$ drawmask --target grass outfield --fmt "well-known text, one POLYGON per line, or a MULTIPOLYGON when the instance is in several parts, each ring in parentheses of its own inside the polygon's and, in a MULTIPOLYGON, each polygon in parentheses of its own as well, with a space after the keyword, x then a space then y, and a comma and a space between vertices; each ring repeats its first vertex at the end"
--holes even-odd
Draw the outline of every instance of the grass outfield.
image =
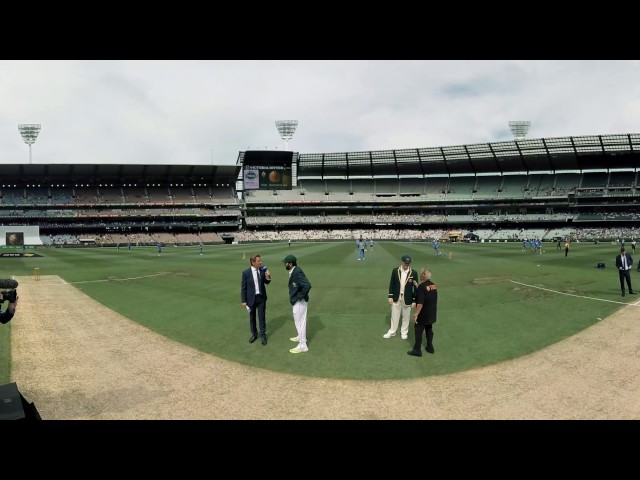
MULTIPOLYGON (((573 244, 568 257, 552 243, 545 244, 542 256, 521 252, 521 243, 483 244, 443 244, 441 257, 436 257, 430 243, 379 242, 367 252, 365 261, 358 262, 353 241, 334 243, 268 244, 206 246, 204 255, 199 255, 198 247, 166 247, 159 257, 154 247, 120 248, 37 249, 40 258, 0 258, 0 277, 32 275, 34 266, 40 267, 41 275, 57 275, 106 306, 160 334, 214 355, 255 367, 301 375, 350 379, 399 379, 452 373, 520 357, 573 335, 629 303, 640 301, 640 295, 621 298, 614 258, 619 248, 610 244, 573 244), (411 357, 406 353, 414 343, 413 325, 408 340, 381 338, 390 325, 390 308, 387 302, 388 284, 392 269, 400 264, 402 254, 411 254, 415 270, 428 265, 439 288, 438 322, 434 325, 436 354, 411 357), (267 320, 268 346, 249 342, 248 314, 240 305, 240 272, 249 266, 249 254, 260 252, 274 279, 268 287, 267 320), (296 334, 287 292, 288 275, 280 259, 292 252, 312 284, 308 314, 308 354, 292 355, 288 350, 295 345, 288 339, 296 334), (594 268, 599 261, 607 264, 605 269, 594 268)), ((0 384, 9 381, 9 336, 12 323, 23 321, 19 311, 9 324, 0 325, 0 384)), ((632 283, 640 291, 640 276, 633 268, 632 283)))

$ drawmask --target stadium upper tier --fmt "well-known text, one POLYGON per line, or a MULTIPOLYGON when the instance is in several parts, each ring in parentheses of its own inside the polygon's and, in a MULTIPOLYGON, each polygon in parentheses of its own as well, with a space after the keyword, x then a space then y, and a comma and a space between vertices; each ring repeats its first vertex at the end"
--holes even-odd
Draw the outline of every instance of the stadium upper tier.
POLYGON ((2 164, 0 172, 0 186, 25 186, 37 183, 50 186, 61 184, 68 186, 84 184, 120 187, 137 183, 144 186, 193 185, 201 184, 210 185, 234 185, 240 169, 240 166, 190 165, 186 164, 174 165, 114 164, 2 164))
MULTIPOLYGON (((358 152, 293 154, 294 176, 298 178, 333 178, 420 177, 438 175, 550 172, 626 169, 640 169, 640 133, 624 134, 545 138, 453 146, 358 152)), ((56 182, 97 184, 104 183, 142 182, 166 185, 179 183, 194 184, 234 184, 239 178, 245 152, 240 152, 236 166, 220 165, 66 164, 2 164, 2 183, 22 185, 41 179, 50 185, 56 182)))
MULTIPOLYGON (((297 178, 346 178, 391 176, 396 177, 517 172, 542 172, 583 171, 599 169, 640 169, 640 134, 624 134, 528 139, 489 143, 423 148, 359 152, 301 154, 293 155, 297 178)), ((242 164, 243 152, 239 152, 238 165, 242 164)))

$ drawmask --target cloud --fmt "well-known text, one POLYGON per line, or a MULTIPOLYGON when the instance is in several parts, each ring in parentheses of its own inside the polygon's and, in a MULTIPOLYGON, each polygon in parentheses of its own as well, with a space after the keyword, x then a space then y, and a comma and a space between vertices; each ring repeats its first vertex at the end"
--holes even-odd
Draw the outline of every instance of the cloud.
POLYGON ((500 141, 512 138, 508 125, 509 120, 531 120, 530 138, 637 132, 640 116, 640 61, 347 61, 0 61, 0 163, 28 163, 28 149, 18 133, 18 123, 40 123, 43 129, 32 149, 33 163, 235 164, 240 150, 285 148, 274 124, 277 119, 296 119, 300 123, 288 147, 302 153, 342 152, 443 146, 500 141))

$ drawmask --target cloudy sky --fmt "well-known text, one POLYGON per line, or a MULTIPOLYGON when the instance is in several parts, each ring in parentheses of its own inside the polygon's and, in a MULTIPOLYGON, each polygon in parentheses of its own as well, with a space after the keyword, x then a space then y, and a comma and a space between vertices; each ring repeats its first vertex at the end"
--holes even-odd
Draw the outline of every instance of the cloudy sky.
POLYGON ((286 148, 275 126, 275 120, 298 120, 298 127, 288 148, 301 153, 343 152, 444 146, 509 140, 513 138, 507 124, 511 120, 531 120, 529 138, 640 132, 640 61, 257 61, 0 61, 0 163, 29 163, 29 149, 19 134, 18 123, 39 123, 43 127, 32 149, 32 163, 235 164, 240 150, 286 148))

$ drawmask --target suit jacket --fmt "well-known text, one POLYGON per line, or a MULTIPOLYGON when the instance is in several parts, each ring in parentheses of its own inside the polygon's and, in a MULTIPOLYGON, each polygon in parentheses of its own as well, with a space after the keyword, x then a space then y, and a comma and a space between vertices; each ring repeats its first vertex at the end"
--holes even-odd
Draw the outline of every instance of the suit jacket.
POLYGON ((308 302, 310 298, 308 294, 312 286, 301 268, 296 265, 290 275, 288 285, 291 305, 293 305, 299 300, 303 299, 308 302))
POLYGON ((401 267, 392 269, 389 287, 389 298, 392 298, 394 303, 397 303, 402 290, 404 294, 404 301, 406 305, 410 305, 415 302, 416 290, 413 281, 418 281, 419 276, 416 270, 410 268, 405 284, 401 286, 401 267))
MULTIPOLYGON (((627 263, 627 269, 631 269, 633 261, 632 257, 631 256, 628 252, 625 252, 626 259, 627 263)), ((616 267, 620 270, 622 267, 622 254, 618 254, 615 261, 616 267)))
MULTIPOLYGON (((242 272, 241 289, 241 302, 246 303, 249 307, 253 307, 255 300, 255 294, 256 296, 254 280, 251 267, 242 272)), ((265 285, 270 283, 272 281, 266 279, 265 275, 265 271, 258 271, 258 279, 260 291, 266 301, 267 298, 267 293, 265 285)))

